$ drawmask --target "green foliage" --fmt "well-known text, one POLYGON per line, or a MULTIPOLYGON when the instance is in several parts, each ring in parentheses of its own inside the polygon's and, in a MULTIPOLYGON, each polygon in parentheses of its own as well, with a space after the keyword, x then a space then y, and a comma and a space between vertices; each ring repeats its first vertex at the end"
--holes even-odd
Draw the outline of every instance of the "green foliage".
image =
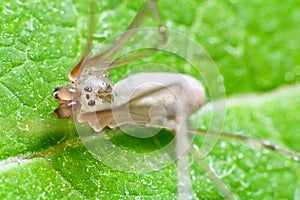
MULTIPOLYGON (((176 168, 175 163, 155 172, 144 174, 127 173, 111 169, 95 159, 89 153, 78 139, 77 133, 72 120, 55 120, 52 113, 57 104, 51 97, 52 90, 58 86, 68 84, 67 74, 81 57, 87 36, 88 4, 83 0, 51 1, 14 1, 4 0, 0 6, 0 156, 0 199, 137 199, 173 199, 177 197, 176 168)), ((228 97, 227 116, 224 128, 225 132, 264 138, 299 152, 300 90, 298 83, 300 79, 300 27, 298 23, 300 19, 300 9, 299 2, 295 0, 281 1, 262 1, 258 0, 246 2, 232 1, 228 3, 217 1, 181 1, 159 0, 159 7, 168 27, 184 33, 192 37, 206 49, 216 63, 223 76, 228 97)), ((300 164, 282 155, 224 139, 220 139, 207 159, 209 163, 224 182, 229 185, 230 190, 244 199, 292 199, 300 196, 300 164)), ((95 40, 96 45, 110 36, 124 31, 142 2, 114 1, 97 1, 95 40)), ((191 176, 195 195, 200 199, 218 199, 222 198, 215 186, 191 158, 191 176)), ((135 139, 120 133, 110 138, 117 144, 139 151, 151 151, 155 146, 158 139, 163 143, 168 141, 172 136, 164 132, 152 140, 135 139)), ((204 128, 210 123, 205 109, 195 116, 202 119, 204 128)), ((195 139, 196 145, 201 145, 202 136, 195 139)), ((150 19, 145 24, 155 26, 150 19)))

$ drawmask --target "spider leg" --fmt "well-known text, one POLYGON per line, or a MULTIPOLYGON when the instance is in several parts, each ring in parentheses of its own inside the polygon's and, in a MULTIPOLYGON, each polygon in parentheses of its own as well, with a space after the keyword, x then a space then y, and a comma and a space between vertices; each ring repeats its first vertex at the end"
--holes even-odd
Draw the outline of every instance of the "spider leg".
POLYGON ((213 169, 210 168, 208 164, 203 158, 200 154, 200 151, 197 151, 195 147, 193 145, 190 149, 190 153, 192 154, 196 161, 198 165, 199 166, 200 166, 208 176, 214 183, 218 189, 226 198, 226 199, 233 200, 237 199, 234 194, 230 191, 227 185, 223 182, 222 181, 213 170, 213 169))
MULTIPOLYGON (((177 170, 177 175, 178 195, 178 199, 181 200, 188 199, 192 199, 193 195, 192 190, 192 185, 190 180, 189 171, 189 164, 188 151, 190 144, 188 140, 187 123, 187 114, 185 108, 185 97, 186 96, 182 95, 179 100, 180 101, 179 108, 177 108, 176 119, 176 123, 173 128, 175 132, 176 146, 177 170)), ((180 89, 182 89, 181 86, 180 89)))
POLYGON ((95 2, 92 0, 91 0, 89 8, 90 8, 90 17, 88 25, 88 35, 86 47, 85 51, 82 58, 78 63, 72 70, 69 74, 68 76, 71 82, 75 82, 78 77, 82 71, 88 59, 88 56, 91 50, 92 42, 93 29, 95 18, 95 9, 94 11, 95 6, 95 2))
POLYGON ((167 42, 167 38, 165 30, 157 6, 157 0, 146 0, 142 7, 139 10, 137 14, 126 30, 114 44, 114 45, 102 53, 94 57, 88 59, 86 63, 85 67, 89 67, 97 65, 99 63, 105 63, 101 65, 109 69, 119 67, 152 53, 157 50, 160 46, 162 46, 167 42), (127 57, 120 60, 114 60, 117 56, 119 51, 123 48, 131 37, 136 33, 137 29, 142 23, 149 12, 153 14, 154 19, 157 24, 159 33, 159 39, 158 43, 151 48, 148 48, 139 53, 127 57))
POLYGON ((213 132, 212 131, 208 132, 204 130, 197 130, 190 128, 189 127, 189 132, 191 133, 204 135, 207 134, 211 136, 214 136, 222 138, 229 139, 240 142, 248 144, 250 146, 254 147, 258 147, 270 150, 271 151, 279 153, 288 157, 298 162, 300 162, 300 155, 299 153, 284 147, 274 144, 267 140, 258 138, 244 136, 240 135, 236 135, 225 133, 221 133, 221 134, 213 132))

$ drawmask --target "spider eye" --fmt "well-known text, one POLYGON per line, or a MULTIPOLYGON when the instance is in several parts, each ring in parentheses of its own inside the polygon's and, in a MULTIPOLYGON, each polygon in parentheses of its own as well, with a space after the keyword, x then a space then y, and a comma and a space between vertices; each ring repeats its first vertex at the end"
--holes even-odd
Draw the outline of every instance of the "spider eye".
POLYGON ((89 107, 90 106, 94 106, 95 104, 95 100, 91 100, 89 101, 88 102, 89 107))
POLYGON ((91 86, 87 86, 83 89, 87 92, 92 92, 92 87, 91 86))

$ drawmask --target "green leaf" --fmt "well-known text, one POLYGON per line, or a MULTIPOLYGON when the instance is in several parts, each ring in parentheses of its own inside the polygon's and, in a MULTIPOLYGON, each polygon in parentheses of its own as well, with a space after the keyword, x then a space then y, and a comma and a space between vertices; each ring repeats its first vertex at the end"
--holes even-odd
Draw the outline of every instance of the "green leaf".
MULTIPOLYGON (((106 166, 92 156, 80 141, 72 120, 55 120, 52 113, 58 104, 52 99, 52 90, 58 86, 70 84, 66 75, 79 60, 84 50, 87 36, 88 4, 84 1, 14 1, 4 0, 0 7, 0 56, 0 199, 131 199, 175 199, 177 195, 176 167, 175 162, 156 172, 141 174, 118 171, 106 166)), ((300 28, 298 24, 300 17, 300 8, 297 0, 289 0, 284 3, 275 1, 270 2, 258 1, 245 2, 233 1, 229 3, 217 1, 180 1, 160 0, 159 7, 167 27, 177 30, 188 35, 204 46, 218 66, 224 79, 227 95, 227 115, 224 127, 224 132, 267 139, 275 143, 299 152, 300 90, 299 84, 300 76, 300 28)), ((225 139, 220 139, 213 150, 206 159, 209 164, 229 187, 232 192, 244 199, 297 199, 300 195, 300 167, 298 163, 283 155, 225 139)), ((123 32, 143 2, 115 1, 97 2, 97 8, 94 46, 115 34, 123 32)), ((118 132, 110 138, 115 144, 138 151, 151 151, 168 141, 172 136, 169 132, 164 131, 151 139, 138 139, 118 132)), ((218 199, 223 198, 214 184, 191 157, 191 176, 195 198, 204 199, 218 199)), ((203 128, 209 125, 209 108, 207 106, 194 117, 203 121, 203 128)), ((114 80, 118 80, 125 69, 116 69, 114 80)), ((202 137, 197 136, 194 143, 201 147, 202 137)), ((165 63, 163 56, 157 55, 157 62, 165 63)), ((150 18, 144 24, 155 26, 150 18)), ((171 65, 178 69, 180 65, 171 65)))

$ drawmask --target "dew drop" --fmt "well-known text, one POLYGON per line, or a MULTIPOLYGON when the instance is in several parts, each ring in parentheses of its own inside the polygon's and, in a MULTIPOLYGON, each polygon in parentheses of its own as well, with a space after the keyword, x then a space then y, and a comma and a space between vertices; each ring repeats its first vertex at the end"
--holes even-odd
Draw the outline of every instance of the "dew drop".
POLYGON ((104 29, 108 28, 108 24, 107 23, 103 23, 102 28, 104 29))
POLYGON ((239 159, 242 159, 244 157, 243 153, 239 153, 238 156, 239 159))
POLYGON ((296 155, 292 157, 294 161, 299 161, 300 160, 299 156, 296 155))
POLYGON ((227 143, 223 141, 222 143, 221 141, 221 148, 226 148, 227 144, 227 143))

